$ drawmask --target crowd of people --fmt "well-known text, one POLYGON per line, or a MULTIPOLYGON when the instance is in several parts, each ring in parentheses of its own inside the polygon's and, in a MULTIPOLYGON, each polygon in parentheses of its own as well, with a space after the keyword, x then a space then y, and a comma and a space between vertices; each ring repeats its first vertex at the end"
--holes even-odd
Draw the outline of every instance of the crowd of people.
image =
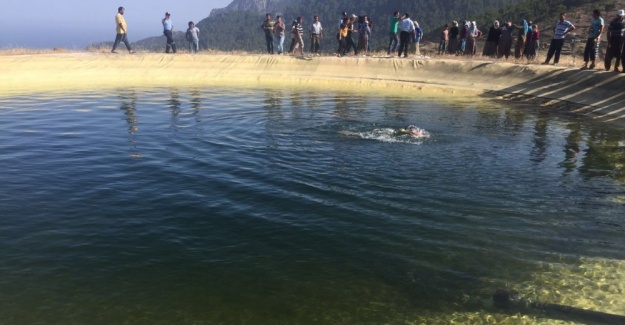
MULTIPOLYGON (((516 59, 525 58, 531 61, 537 58, 540 47, 541 32, 538 25, 529 20, 525 19, 516 24, 510 21, 500 22, 495 20, 488 30, 481 54, 486 57, 509 59, 513 54, 516 59)), ((594 10, 584 51, 584 64, 582 68, 594 69, 599 55, 601 33, 607 30, 607 45, 604 64, 605 70, 611 70, 613 60, 615 72, 622 65, 625 73, 625 10, 619 10, 607 28, 599 10, 594 10)), ((373 20, 367 15, 349 15, 343 11, 337 25, 336 39, 338 43, 335 55, 339 57, 344 56, 353 51, 354 55, 368 55, 371 51, 371 44, 373 20)), ((304 54, 304 19, 299 17, 293 21, 288 31, 282 16, 277 15, 275 22, 268 13, 260 28, 264 33, 268 54, 304 54), (291 44, 286 52, 284 44, 287 33, 291 36, 291 44), (275 46, 277 38, 277 51, 275 46)), ((480 30, 476 21, 463 20, 459 23, 454 21, 442 28, 438 45, 438 55, 474 56, 478 54, 478 41, 484 34, 480 30)), ((407 57, 411 48, 420 56, 420 43, 423 37, 423 31, 416 20, 412 20, 409 12, 402 15, 397 10, 389 17, 389 41, 387 51, 388 56, 407 57)), ((566 18, 566 14, 561 13, 558 21, 553 28, 553 35, 543 64, 558 64, 567 34, 577 28, 566 18)), ((324 37, 324 31, 319 17, 314 15, 312 23, 306 28, 310 41, 309 50, 311 55, 321 55, 321 42, 324 37)), ((127 25, 123 16, 125 11, 124 7, 119 7, 116 17, 116 37, 112 50, 115 54, 117 46, 123 42, 130 53, 134 53, 127 38, 127 25)), ((166 40, 165 53, 176 53, 177 49, 173 36, 174 24, 168 11, 162 20, 163 32, 166 40)), ((191 20, 185 35, 189 51, 196 54, 199 50, 200 31, 191 20)))
MULTIPOLYGON (((291 42, 289 49, 285 52, 284 45, 287 28, 281 16, 277 16, 275 22, 270 14, 266 14, 266 20, 259 26, 264 33, 268 54, 293 54, 298 53, 303 55, 305 44, 304 39, 305 29, 308 33, 310 41, 309 51, 310 55, 320 55, 320 47, 321 41, 324 37, 324 30, 318 16, 313 16, 313 23, 304 29, 304 19, 299 17, 293 21, 290 28, 291 42), (278 51, 274 51, 276 39, 278 46, 278 51)), ((368 55, 371 51, 371 44, 373 21, 368 15, 349 15, 344 11, 338 21, 336 38, 338 48, 335 53, 338 57, 344 56, 353 51, 354 55, 368 55)), ((419 45, 423 32, 418 23, 410 19, 410 14, 406 13, 400 17, 399 12, 395 12, 391 20, 391 28, 393 36, 389 45, 389 55, 397 51, 399 56, 407 56, 410 45, 415 43, 416 53, 419 54, 419 45)))

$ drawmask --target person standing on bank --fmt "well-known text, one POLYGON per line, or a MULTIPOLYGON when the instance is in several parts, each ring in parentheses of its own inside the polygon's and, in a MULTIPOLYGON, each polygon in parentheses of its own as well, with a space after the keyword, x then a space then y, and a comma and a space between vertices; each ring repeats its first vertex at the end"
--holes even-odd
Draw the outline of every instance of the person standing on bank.
POLYGON ((607 33, 608 45, 605 56, 605 70, 610 72, 611 63, 614 58, 616 59, 614 70, 616 72, 618 72, 621 59, 621 52, 623 47, 625 34, 625 10, 620 10, 617 12, 617 16, 610 24, 607 33))
POLYGON ((266 44, 268 53, 270 54, 274 54, 274 38, 273 34, 275 22, 272 19, 271 15, 267 13, 266 18, 266 19, 261 26, 261 29, 264 31, 265 35, 266 44))
POLYGON ((401 57, 404 53, 404 58, 408 58, 408 52, 411 40, 415 38, 416 33, 415 32, 414 24, 410 17, 409 13, 405 13, 400 22, 398 28, 400 31, 400 43, 398 53, 398 57, 401 57))
POLYGON ((458 41, 459 31, 458 22, 456 21, 452 21, 452 26, 449 31, 449 37, 448 48, 449 54, 456 54, 458 41))
POLYGON ((420 48, 420 43, 422 38, 424 34, 417 21, 413 21, 413 22, 415 30, 415 36, 414 40, 415 46, 415 52, 417 56, 420 56, 421 55, 420 48))
POLYGON ((116 23, 116 36, 114 44, 112 48, 112 53, 117 53, 116 49, 120 42, 124 43, 130 54, 135 53, 131 48, 127 36, 127 25, 123 16, 125 9, 124 7, 119 7, 118 12, 115 19, 116 23))
POLYGON ((449 40, 449 27, 446 23, 443 28, 441 32, 440 37, 438 51, 438 55, 440 55, 445 54, 449 40))
POLYGON ((321 41, 323 37, 323 29, 318 16, 314 16, 314 21, 310 28, 311 42, 311 54, 319 56, 320 44, 321 41))
POLYGON ((390 18, 389 23, 389 43, 387 55, 389 55, 389 56, 396 51, 399 43, 398 32, 399 12, 397 11, 396 10, 390 18))
POLYGON ((537 24, 532 24, 532 30, 528 34, 526 42, 526 57, 529 61, 536 59, 540 45, 540 32, 539 28, 537 24))
POLYGON ((278 55, 282 55, 284 52, 285 29, 285 25, 281 16, 279 15, 278 14, 276 23, 274 26, 274 32, 277 34, 278 38, 278 55))
POLYGON ((530 28, 527 20, 523 19, 525 20, 521 21, 519 25, 515 25, 513 26, 518 32, 517 41, 515 47, 515 59, 517 59, 521 58, 524 52, 525 47, 527 38, 527 35, 530 28))
POLYGON ((593 20, 592 20, 584 53, 584 65, 581 69, 595 69, 595 62, 599 51, 600 37, 604 29, 605 24, 603 18, 602 18, 598 9, 594 9, 593 12, 593 20), (589 67, 588 64, 589 60, 591 63, 589 67))
POLYGON ((549 64, 551 58, 555 56, 554 61, 554 65, 557 65, 559 62, 561 51, 565 41, 566 34, 575 29, 575 26, 570 22, 565 19, 567 14, 561 12, 559 19, 559 21, 554 28, 554 33, 547 55, 547 57, 543 65, 549 64))
POLYGON ((188 24, 189 27, 186 33, 186 38, 189 43, 189 52, 192 53, 197 53, 199 50, 199 39, 200 31, 195 25, 193 21, 190 21, 188 24))
POLYGON ((501 34, 498 45, 498 52, 497 57, 500 58, 505 57, 506 61, 508 59, 511 53, 511 50, 513 38, 512 33, 513 35, 514 28, 511 22, 507 21, 501 28, 501 34))
POLYGON ((499 40, 501 36, 502 32, 501 30, 499 21, 495 20, 489 30, 486 41, 484 47, 482 55, 486 57, 496 57, 498 52, 498 48, 499 40))
POLYGON ((162 21, 162 23, 164 30, 163 32, 165 36, 167 41, 166 48, 166 53, 170 53, 170 47, 174 54, 175 52, 176 54, 176 45, 173 39, 173 23, 170 17, 170 13, 166 11, 165 16, 165 17, 162 21))

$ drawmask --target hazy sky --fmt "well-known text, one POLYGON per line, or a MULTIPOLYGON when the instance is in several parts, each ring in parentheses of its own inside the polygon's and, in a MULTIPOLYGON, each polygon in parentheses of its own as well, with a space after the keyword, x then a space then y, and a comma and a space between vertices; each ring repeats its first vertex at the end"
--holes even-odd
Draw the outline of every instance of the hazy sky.
POLYGON ((114 19, 118 6, 126 7, 125 18, 128 24, 128 35, 131 42, 152 36, 162 35, 162 27, 160 22, 166 11, 171 12, 174 25, 177 30, 185 29, 188 21, 196 22, 208 16, 212 8, 221 8, 226 6, 233 0, 192 0, 170 1, 148 0, 129 0, 118 2, 113 2, 109 0, 38 0, 22 1, 8 0, 3 2, 3 18, 0 22, 0 48, 16 47, 45 48, 61 47, 73 49, 84 49, 90 42, 113 41, 115 37, 115 24, 114 19))

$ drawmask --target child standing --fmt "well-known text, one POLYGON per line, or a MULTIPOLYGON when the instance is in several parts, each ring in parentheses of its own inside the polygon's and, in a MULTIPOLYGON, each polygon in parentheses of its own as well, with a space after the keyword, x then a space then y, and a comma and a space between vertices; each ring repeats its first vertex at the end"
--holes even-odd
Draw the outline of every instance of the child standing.
POLYGON ((186 38, 189 43, 189 52, 192 53, 197 53, 199 50, 199 39, 200 31, 195 25, 193 21, 188 22, 189 29, 188 27, 186 34, 186 38))

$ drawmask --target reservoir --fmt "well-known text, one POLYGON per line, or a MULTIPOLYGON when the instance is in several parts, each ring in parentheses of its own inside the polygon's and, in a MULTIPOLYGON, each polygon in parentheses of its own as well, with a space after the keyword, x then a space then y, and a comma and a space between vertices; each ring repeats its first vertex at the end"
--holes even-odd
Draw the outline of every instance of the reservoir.
POLYGON ((584 118, 550 114, 534 108, 514 108, 495 102, 356 94, 343 90, 196 88, 189 87, 47 93, 0 96, 0 324, 442 324, 459 323, 557 324, 558 320, 539 313, 519 314, 496 309, 489 302, 496 288, 515 290, 526 298, 616 314, 625 314, 625 133, 622 128, 584 118), (426 131, 424 137, 398 136, 392 132, 411 124, 426 131))

